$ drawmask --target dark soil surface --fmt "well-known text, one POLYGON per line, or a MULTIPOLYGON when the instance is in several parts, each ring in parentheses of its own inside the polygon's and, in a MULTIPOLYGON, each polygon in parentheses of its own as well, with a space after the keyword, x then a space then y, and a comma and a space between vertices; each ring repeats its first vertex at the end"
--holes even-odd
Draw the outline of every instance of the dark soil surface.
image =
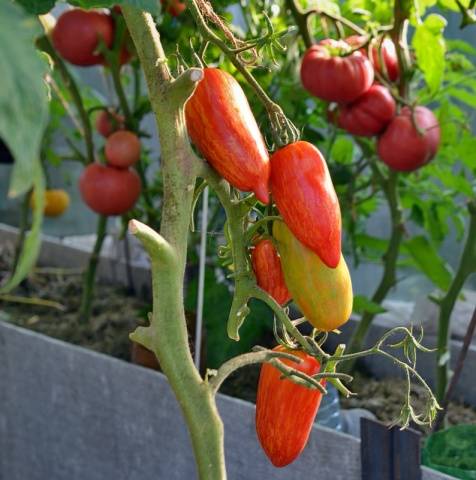
MULTIPOLYGON (((0 294, 0 317, 18 325, 72 343, 130 361, 131 357, 131 342, 127 336, 138 326, 146 324, 146 318, 150 305, 119 288, 101 284, 97 285, 92 315, 89 324, 79 324, 77 312, 80 301, 82 272, 64 269, 36 268, 24 283, 10 293, 13 298, 0 294), (34 302, 29 304, 21 303, 20 300, 34 302)), ((370 410, 382 421, 389 424, 398 417, 405 395, 405 383, 399 379, 376 380, 359 372, 355 377, 351 389, 358 395, 349 399, 341 398, 342 408, 362 408, 370 410)), ((234 396, 252 402, 256 402, 256 390, 259 374, 259 366, 252 366, 241 369, 228 378, 221 389, 222 393, 234 396)), ((457 402, 452 402, 447 417, 450 425, 465 423, 476 424, 476 409, 457 402)), ((13 254, 13 248, 0 247, 0 284, 9 273, 13 254)), ((422 390, 416 385, 412 391, 417 411, 425 398, 422 390)))
MULTIPOLYGON (((76 270, 41 268, 36 268, 23 283, 8 295, 0 295, 0 310, 7 321, 56 338, 127 360, 131 359, 131 343, 128 336, 137 326, 146 322, 146 316, 151 307, 145 302, 127 293, 124 289, 102 284, 96 286, 91 319, 87 324, 79 323, 77 313, 80 303, 82 274, 76 270), (33 302, 28 304, 21 301, 33 302)), ((0 247, 0 281, 9 274, 13 253, 13 248, 0 247)))

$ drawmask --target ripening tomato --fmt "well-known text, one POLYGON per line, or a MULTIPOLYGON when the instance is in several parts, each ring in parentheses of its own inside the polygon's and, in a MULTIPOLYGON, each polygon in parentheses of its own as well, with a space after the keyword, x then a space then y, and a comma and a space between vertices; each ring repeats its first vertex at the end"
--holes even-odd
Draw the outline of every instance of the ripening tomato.
POLYGON ((345 261, 342 255, 336 268, 328 268, 316 254, 302 244, 291 232, 284 222, 276 221, 273 225, 273 235, 280 255, 282 267, 286 284, 294 301, 308 321, 317 329, 325 331, 332 331, 347 322, 352 312, 353 297, 351 277, 345 261))
POLYGON ((73 9, 67 11, 60 16, 53 31, 52 38, 54 47, 63 58, 74 65, 83 66, 89 66, 101 64, 104 60, 102 55, 97 52, 100 38, 109 49, 112 45, 114 37, 114 24, 111 16, 101 12, 95 11, 87 11, 79 9, 73 9))
POLYGON ((394 170, 401 171, 412 171, 426 164, 433 159, 437 152, 440 140, 440 129, 438 121, 432 111, 425 107, 419 106, 412 111, 409 107, 404 107, 400 113, 394 118, 385 131, 379 138, 377 148, 378 154, 381 160, 394 170))
POLYGON ((396 104, 387 87, 375 84, 353 103, 341 106, 338 111, 337 118, 337 122, 339 126, 354 135, 365 136, 373 136, 381 133, 394 117, 396 112, 396 104))
POLYGON ((84 201, 94 212, 104 215, 120 215, 131 209, 139 198, 141 190, 141 182, 139 177, 135 171, 128 169, 119 169, 97 163, 92 163, 85 168, 80 177, 79 182, 79 190, 84 201))
POLYGON ((141 147, 140 141, 135 133, 125 130, 119 130, 108 137, 105 146, 105 155, 108 165, 118 168, 127 168, 135 164, 140 159, 141 147))
POLYGON ((167 11, 171 16, 176 17, 180 15, 186 8, 186 4, 181 0, 160 0, 161 4, 165 6, 167 11))
POLYGON ((101 110, 96 118, 95 125, 96 129, 102 136, 106 138, 116 131, 124 129, 125 118, 111 110, 107 109, 108 110, 101 110))
MULTIPOLYGON (((44 215, 48 217, 56 217, 62 215, 68 208, 70 204, 70 199, 69 195, 65 190, 61 189, 47 189, 45 192, 44 210, 43 211, 44 215)), ((35 205, 35 193, 34 191, 30 197, 30 208, 34 209, 35 205)))
POLYGON ((281 148, 271 156, 271 175, 270 179, 271 191, 278 209, 284 220, 296 237, 304 244, 316 253, 328 267, 334 268, 338 265, 341 255, 341 214, 337 196, 334 189, 325 160, 319 150, 310 143, 303 141, 299 141, 281 148))
POLYGON ((191 98, 187 101, 185 109, 188 132, 193 142, 213 168, 232 185, 241 191, 253 191, 258 199, 264 203, 268 203, 269 157, 265 144, 244 92, 238 82, 227 72, 214 68, 204 68, 204 77, 200 82, 191 98))
MULTIPOLYGON (((385 38, 381 45, 381 53, 388 76, 388 80, 395 81, 399 78, 399 67, 398 58, 395 46, 393 42, 390 38, 385 38)), ((379 52, 379 47, 380 39, 376 39, 372 42, 371 51, 371 60, 375 70, 384 76, 384 73, 381 64, 379 52)), ((353 35, 344 40, 353 47, 357 47, 365 43, 366 39, 365 36, 353 35)), ((360 51, 367 56, 367 51, 365 48, 360 51)))
POLYGON ((301 80, 304 88, 317 97, 330 102, 347 103, 355 100, 369 89, 373 82, 374 72, 371 63, 365 55, 358 51, 350 54, 351 48, 346 42, 326 39, 308 49, 303 57, 301 67, 301 80))
MULTIPOLYGON (((297 384, 286 378, 282 379, 282 373, 275 367, 265 362, 261 368, 257 392, 256 413, 256 428, 259 441, 266 454, 275 467, 283 467, 291 463, 301 454, 307 443, 312 426, 320 404, 322 396, 320 391, 297 384)), ((301 359, 300 364, 287 359, 280 359, 284 364, 310 376, 317 374, 320 369, 319 361, 304 352, 296 350, 289 350, 282 346, 277 346, 273 350, 292 354, 301 359)))
POLYGON ((290 301, 291 297, 285 283, 281 265, 280 259, 272 241, 268 239, 262 239, 256 243, 251 254, 252 267, 255 274, 258 286, 274 298, 278 304, 283 305, 290 301))

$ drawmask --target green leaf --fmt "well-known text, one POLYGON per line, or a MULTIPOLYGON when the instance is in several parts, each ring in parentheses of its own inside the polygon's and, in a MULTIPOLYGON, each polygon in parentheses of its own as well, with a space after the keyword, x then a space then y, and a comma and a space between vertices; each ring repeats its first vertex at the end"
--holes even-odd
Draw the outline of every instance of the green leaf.
POLYGON ((161 9, 159 0, 70 0, 69 3, 80 7, 88 9, 102 7, 111 7, 115 5, 130 5, 142 10, 149 12, 154 15, 160 14, 161 9))
POLYGON ((416 56, 418 65, 423 73, 426 82, 431 92, 436 94, 442 82, 445 69, 445 55, 446 49, 443 32, 447 22, 443 17, 437 14, 430 14, 423 23, 417 25, 412 43, 416 56))
POLYGON ((362 295, 355 295, 353 303, 353 310, 355 313, 362 314, 366 312, 374 314, 385 313, 387 310, 379 304, 372 301, 368 298, 362 295))
POLYGON ((353 159, 354 147, 353 143, 350 139, 345 136, 341 136, 337 138, 332 147, 331 154, 333 160, 338 163, 346 164, 350 164, 353 159))
POLYGON ((33 217, 31 229, 26 235, 15 271, 6 283, 0 288, 0 293, 8 292, 15 288, 29 273, 35 264, 38 256, 41 244, 41 229, 43 218, 44 200, 45 182, 40 160, 36 160, 29 175, 33 181, 33 186, 35 193, 35 204, 33 212, 33 217))
POLYGON ((22 6, 25 10, 27 12, 31 14, 39 15, 40 14, 44 14, 50 11, 54 6, 57 0, 16 0, 16 2, 22 6))
POLYGON ((426 237, 422 236, 416 236, 405 243, 405 247, 420 270, 439 288, 444 291, 448 289, 452 279, 452 274, 450 268, 438 254, 436 250, 426 237))
POLYGON ((456 0, 438 0, 438 4, 442 7, 453 11, 459 11, 459 8, 457 3, 456 0))
POLYGON ((47 90, 42 78, 47 70, 47 63, 36 50, 34 44, 35 38, 42 33, 39 22, 33 17, 27 16, 19 6, 6 2, 2 7, 0 18, 0 70, 2 74, 2 86, 0 90, 0 135, 8 146, 14 157, 15 161, 10 183, 10 196, 16 196, 29 190, 33 183, 32 169, 39 159, 41 142, 48 119, 48 105, 47 90))

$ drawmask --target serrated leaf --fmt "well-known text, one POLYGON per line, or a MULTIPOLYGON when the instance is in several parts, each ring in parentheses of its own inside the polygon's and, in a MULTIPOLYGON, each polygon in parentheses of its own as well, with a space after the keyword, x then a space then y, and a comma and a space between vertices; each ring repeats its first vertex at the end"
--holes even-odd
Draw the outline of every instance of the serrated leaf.
POLYGON ((438 254, 436 250, 426 237, 422 236, 416 236, 405 243, 405 247, 420 270, 438 287, 445 292, 448 288, 452 280, 452 274, 450 268, 438 254))
POLYGON ((437 14, 430 14, 423 23, 417 25, 412 41, 416 56, 418 65, 422 72, 431 93, 437 92, 442 82, 445 69, 445 56, 446 48, 443 35, 443 31, 447 23, 443 17, 437 14))
POLYGON ((366 312, 374 314, 385 313, 387 310, 380 305, 372 301, 368 298, 362 295, 355 295, 353 303, 353 310, 355 313, 362 314, 366 312))
POLYGON ((48 119, 48 107, 47 90, 42 78, 47 70, 47 64, 36 50, 34 44, 35 38, 42 33, 39 22, 33 17, 26 15, 20 6, 7 2, 2 7, 0 18, 0 70, 2 74, 0 93, 0 135, 8 146, 15 159, 15 163, 12 171, 9 195, 16 196, 29 190, 33 182, 32 173, 33 167, 39 158, 42 138, 48 119))

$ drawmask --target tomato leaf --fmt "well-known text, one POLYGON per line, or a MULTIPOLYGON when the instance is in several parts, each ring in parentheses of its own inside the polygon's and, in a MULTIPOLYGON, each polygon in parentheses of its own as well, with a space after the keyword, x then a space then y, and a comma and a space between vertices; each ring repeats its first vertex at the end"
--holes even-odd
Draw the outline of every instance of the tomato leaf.
POLYGON ((387 311, 386 309, 377 303, 374 302, 368 298, 362 295, 355 295, 353 303, 353 310, 355 313, 362 314, 366 312, 370 313, 375 314, 383 313, 387 311))
POLYGON ((412 43, 416 56, 419 67, 423 73, 426 82, 431 92, 437 92, 442 82, 445 69, 445 55, 446 49, 443 32, 447 22, 443 17, 437 14, 429 14, 423 23, 417 25, 414 37, 412 43))
POLYGON ((0 17, 0 70, 2 74, 2 87, 0 91, 0 135, 8 146, 15 159, 11 178, 9 196, 16 196, 29 190, 33 182, 32 171, 39 160, 42 137, 48 121, 48 105, 47 90, 42 78, 47 70, 47 64, 36 50, 34 44, 35 38, 41 34, 40 24, 32 17, 26 15, 19 6, 7 2, 2 8, 2 13, 0 17))
POLYGON ((33 180, 33 186, 35 193, 35 199, 33 213, 33 219, 31 229, 26 235, 18 261, 16 268, 13 274, 1 288, 0 293, 9 292, 18 285, 29 273, 35 264, 40 250, 41 242, 41 229, 43 218, 44 200, 45 182, 40 161, 38 161, 34 163, 33 169, 30 175, 33 180))
POLYGON ((15 1, 24 8, 27 13, 38 15, 39 14, 44 14, 50 11, 54 6, 57 0, 17 0, 15 1))
POLYGON ((72 0, 68 2, 73 5, 88 9, 92 8, 105 7, 111 7, 115 5, 130 5, 142 10, 149 12, 154 15, 159 14, 160 12, 160 2, 157 0, 72 0))
POLYGON ((440 289, 446 291, 448 288, 452 280, 452 273, 449 267, 439 255, 434 247, 425 236, 416 236, 406 242, 405 243, 405 247, 416 264, 423 273, 440 289))

